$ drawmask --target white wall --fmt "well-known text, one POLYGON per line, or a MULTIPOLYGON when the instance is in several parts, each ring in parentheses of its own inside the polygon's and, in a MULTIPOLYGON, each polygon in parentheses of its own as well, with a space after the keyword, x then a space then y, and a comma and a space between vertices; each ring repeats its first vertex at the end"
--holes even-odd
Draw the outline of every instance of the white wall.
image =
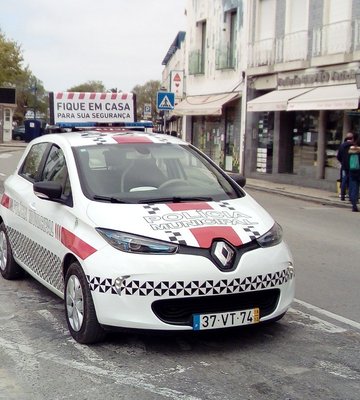
MULTIPOLYGON (((216 70, 215 66, 216 60, 216 51, 219 46, 224 31, 227 27, 224 21, 223 0, 195 0, 188 0, 186 9, 187 11, 187 24, 186 45, 187 55, 198 46, 198 31, 196 23, 201 21, 206 20, 206 48, 205 71, 203 75, 187 75, 186 95, 191 95, 212 94, 217 93, 230 92, 236 89, 241 91, 242 71, 246 71, 246 55, 247 47, 244 38, 244 28, 238 26, 237 35, 237 46, 236 53, 237 64, 234 70, 216 70)), ((247 2, 243 1, 244 8, 247 2)), ((238 14, 238 20, 242 16, 238 14)))

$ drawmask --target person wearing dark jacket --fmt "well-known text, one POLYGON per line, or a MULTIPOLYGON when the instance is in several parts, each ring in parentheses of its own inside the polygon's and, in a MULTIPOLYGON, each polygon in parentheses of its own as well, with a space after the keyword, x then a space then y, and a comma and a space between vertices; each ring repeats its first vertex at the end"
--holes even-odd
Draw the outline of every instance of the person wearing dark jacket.
POLYGON ((341 165, 340 173, 341 187, 341 200, 344 201, 345 199, 346 192, 349 187, 349 161, 348 154, 350 146, 353 144, 354 137, 353 133, 349 132, 346 136, 344 142, 340 146, 337 154, 337 158, 341 165))
POLYGON ((352 212, 359 212, 357 205, 359 198, 360 174, 360 136, 358 136, 351 147, 349 149, 349 157, 355 157, 353 166, 351 162, 349 164, 349 195, 352 206, 352 212), (356 164, 356 168, 352 169, 353 168, 356 164))

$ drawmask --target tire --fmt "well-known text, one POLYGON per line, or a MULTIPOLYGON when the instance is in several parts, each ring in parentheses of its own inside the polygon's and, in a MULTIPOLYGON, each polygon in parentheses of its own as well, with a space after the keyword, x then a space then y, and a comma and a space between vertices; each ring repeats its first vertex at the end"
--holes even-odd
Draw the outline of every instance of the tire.
POLYGON ((279 321, 285 316, 286 312, 283 313, 279 315, 280 316, 274 317, 274 318, 264 322, 266 324, 273 324, 279 321))
POLYGON ((102 341, 105 337, 105 332, 98 322, 93 301, 88 282, 82 269, 78 262, 73 262, 70 266, 66 274, 65 281, 65 313, 69 331, 74 339, 78 342, 84 344, 90 344, 102 341))
POLYGON ((16 263, 13 257, 12 250, 4 223, 2 222, 0 225, 0 272, 3 278, 10 280, 18 279, 22 277, 24 272, 22 268, 16 263))

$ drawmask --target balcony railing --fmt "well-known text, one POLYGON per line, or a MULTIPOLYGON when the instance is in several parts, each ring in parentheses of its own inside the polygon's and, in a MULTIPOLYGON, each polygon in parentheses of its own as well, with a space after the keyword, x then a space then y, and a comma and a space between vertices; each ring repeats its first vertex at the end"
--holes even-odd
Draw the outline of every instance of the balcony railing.
POLYGON ((248 67, 255 67, 271 65, 298 60, 306 60, 313 57, 325 56, 340 53, 349 53, 352 51, 360 50, 360 20, 352 21, 348 20, 326 25, 312 31, 301 31, 289 34, 282 37, 263 40, 249 44, 249 52, 248 67))
POLYGON ((189 74, 192 75, 200 74, 204 74, 205 70, 204 65, 205 67, 205 59, 204 54, 200 51, 202 50, 194 50, 189 52, 189 74))
POLYGON ((350 20, 348 20, 326 25, 322 27, 313 31, 312 44, 312 56, 324 56, 332 54, 343 53, 349 53, 352 45, 351 35, 352 29, 350 20))
POLYGON ((218 70, 230 69, 234 69, 236 65, 236 62, 235 51, 234 47, 227 46, 224 48, 218 48, 216 51, 216 57, 215 68, 218 70))

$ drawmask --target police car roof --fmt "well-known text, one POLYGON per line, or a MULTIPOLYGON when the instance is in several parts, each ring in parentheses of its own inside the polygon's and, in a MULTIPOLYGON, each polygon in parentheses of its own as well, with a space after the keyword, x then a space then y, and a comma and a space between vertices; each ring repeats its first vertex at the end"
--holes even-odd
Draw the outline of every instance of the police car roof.
POLYGON ((188 143, 176 137, 169 135, 158 133, 148 133, 140 131, 128 130, 121 128, 98 128, 94 129, 84 130, 72 132, 57 133, 45 135, 35 139, 36 142, 51 141, 59 144, 66 143, 71 147, 86 146, 104 144, 126 144, 135 143, 139 144, 144 143, 155 143, 162 144, 167 143, 188 145, 188 143))

